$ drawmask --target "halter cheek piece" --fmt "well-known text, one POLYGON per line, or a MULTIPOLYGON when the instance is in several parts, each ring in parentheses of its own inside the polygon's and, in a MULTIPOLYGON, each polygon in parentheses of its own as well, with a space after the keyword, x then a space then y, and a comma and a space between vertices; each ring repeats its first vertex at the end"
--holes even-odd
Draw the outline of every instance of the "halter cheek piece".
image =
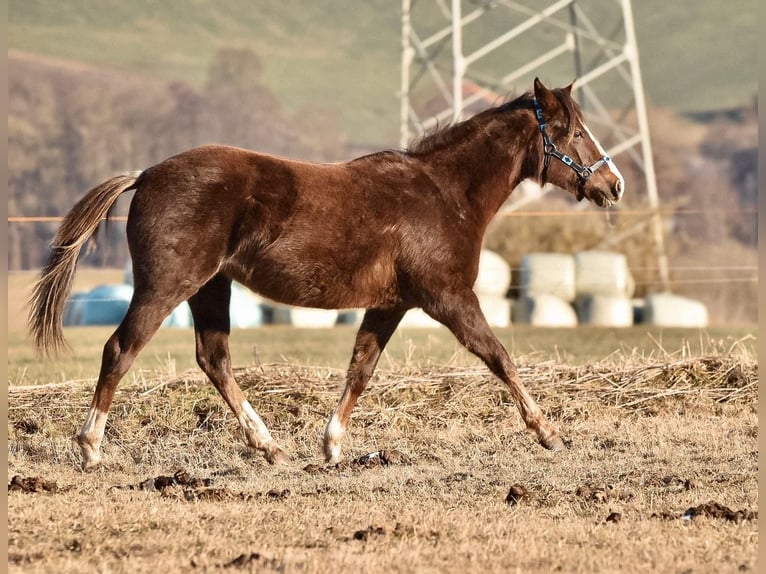
POLYGON ((548 135, 546 129, 546 124, 543 118, 541 109, 536 98, 533 101, 536 116, 544 142, 544 167, 547 172, 551 157, 555 157, 563 163, 573 169, 578 175, 580 179, 580 184, 577 191, 576 197, 579 202, 584 198, 584 187, 586 182, 593 174, 597 170, 603 165, 611 161, 610 156, 605 155, 590 166, 584 166, 574 161, 573 158, 559 151, 548 135))

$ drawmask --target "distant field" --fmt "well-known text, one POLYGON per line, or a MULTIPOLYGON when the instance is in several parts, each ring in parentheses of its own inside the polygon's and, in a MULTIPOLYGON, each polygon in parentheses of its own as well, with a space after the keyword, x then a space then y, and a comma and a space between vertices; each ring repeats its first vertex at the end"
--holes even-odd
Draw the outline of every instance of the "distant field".
MULTIPOLYGON (((400 3, 386 0, 348 4, 344 2, 319 2, 301 3, 263 2, 255 4, 242 0, 206 3, 136 1, 69 2, 12 0, 8 9, 8 48, 16 50, 163 78, 201 84, 215 52, 223 47, 252 48, 262 59, 264 81, 291 114, 308 107, 336 111, 352 142, 390 146, 397 136, 400 42, 400 3)), ((758 26, 755 0, 742 0, 734 5, 706 0, 689 4, 647 0, 633 3, 645 86, 651 103, 681 111, 724 109, 750 103, 757 90, 755 71, 758 26)), ((537 56, 555 28, 546 27, 535 37, 526 37, 496 61, 507 67, 510 57, 525 62, 537 56)), ((466 46, 495 36, 500 19, 492 17, 465 30, 466 46)), ((571 81, 573 73, 570 61, 563 59, 546 73, 553 84, 571 81)), ((608 32, 613 27, 598 20, 608 12, 599 9, 604 0, 580 2, 608 32)), ((518 14, 505 27, 521 20, 518 14)), ((558 16, 566 22, 566 10, 558 16)), ((484 72, 492 74, 491 65, 484 72)))

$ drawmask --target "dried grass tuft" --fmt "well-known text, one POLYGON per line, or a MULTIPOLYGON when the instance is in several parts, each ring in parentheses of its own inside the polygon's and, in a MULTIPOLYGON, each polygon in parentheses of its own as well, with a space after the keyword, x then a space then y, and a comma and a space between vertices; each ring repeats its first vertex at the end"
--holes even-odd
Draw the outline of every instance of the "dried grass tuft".
MULTIPOLYGON (((687 409, 725 403, 757 406, 758 364, 751 358, 720 355, 644 363, 637 361, 609 361, 573 366, 550 361, 518 366, 520 377, 552 417, 567 418, 589 408, 608 407, 630 412, 656 409, 681 403, 687 409)), ((353 413, 354 425, 421 425, 424 420, 440 425, 457 418, 480 419, 485 422, 504 416, 513 405, 506 388, 483 367, 433 366, 377 371, 353 413)), ((190 371, 179 376, 126 381, 117 394, 111 417, 114 421, 132 420, 131 428, 111 425, 112 440, 136 440, 141 433, 150 433, 153 440, 182 428, 200 435, 231 431, 231 414, 203 375, 190 371)), ((277 363, 239 369, 236 378, 266 423, 289 432, 319 432, 335 406, 346 379, 343 370, 277 363)), ((18 435, 32 430, 45 434, 47 427, 81 414, 90 402, 92 385, 77 381, 55 385, 9 388, 10 429, 18 435)))

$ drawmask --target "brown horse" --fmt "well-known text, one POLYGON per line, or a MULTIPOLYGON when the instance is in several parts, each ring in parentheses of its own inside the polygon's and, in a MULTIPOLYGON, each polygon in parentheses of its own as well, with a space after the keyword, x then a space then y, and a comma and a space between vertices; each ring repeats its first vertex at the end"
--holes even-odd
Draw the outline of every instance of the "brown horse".
POLYGON ((229 304, 232 279, 277 302, 310 307, 367 309, 355 341, 344 391, 324 433, 324 453, 328 464, 339 461, 341 440, 353 407, 372 374, 381 353, 406 311, 418 307, 450 329, 459 341, 507 385, 525 423, 546 449, 562 449, 565 445, 519 379, 514 363, 487 324, 472 288, 477 275, 482 238, 489 223, 516 185, 526 178, 552 184, 606 208, 621 198, 624 185, 622 176, 584 124, 582 113, 571 97, 571 86, 551 91, 536 79, 533 92, 426 136, 407 150, 379 152, 344 163, 323 165, 280 158, 231 147, 209 146, 183 152, 143 171, 115 177, 88 192, 66 216, 52 243, 52 252, 33 294, 29 323, 37 348, 50 352, 64 346, 62 316, 81 246, 92 235, 121 193, 135 189, 128 216, 127 235, 133 266, 135 291, 126 316, 105 345, 95 393, 85 423, 76 438, 83 453, 83 469, 90 470, 98 466, 106 419, 117 384, 167 315, 184 300, 189 302, 194 322, 197 362, 238 418, 249 445, 263 452, 268 462, 287 461, 291 457, 279 447, 234 380, 228 345, 230 329, 229 304))

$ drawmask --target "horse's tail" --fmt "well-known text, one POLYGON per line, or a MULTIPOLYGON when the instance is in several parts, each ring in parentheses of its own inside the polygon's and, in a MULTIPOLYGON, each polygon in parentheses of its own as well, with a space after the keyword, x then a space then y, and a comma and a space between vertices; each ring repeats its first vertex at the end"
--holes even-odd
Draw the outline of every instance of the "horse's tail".
POLYGON ((40 280, 34 287, 28 321, 29 328, 37 348, 47 354, 56 353, 63 347, 67 347, 63 334, 62 320, 66 300, 70 292, 80 249, 87 240, 95 234, 100 222, 107 214, 120 195, 126 191, 135 188, 140 172, 133 172, 114 177, 94 188, 78 201, 64 219, 51 244, 51 252, 42 272, 40 280))

